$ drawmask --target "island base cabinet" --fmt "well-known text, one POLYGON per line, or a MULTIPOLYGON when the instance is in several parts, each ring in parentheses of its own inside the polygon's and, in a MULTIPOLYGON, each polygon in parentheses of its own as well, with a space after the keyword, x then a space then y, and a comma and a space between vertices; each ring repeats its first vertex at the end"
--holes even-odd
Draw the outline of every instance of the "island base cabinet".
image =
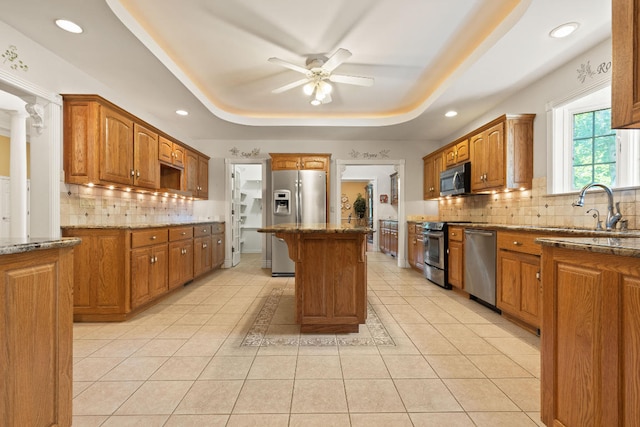
POLYGON ((543 301, 542 360, 542 420, 548 426, 583 427, 640 426, 640 315, 640 264, 637 258, 608 255, 544 246, 542 260, 543 301))
POLYGON ((307 233, 294 237, 286 234, 285 240, 292 238, 298 239, 294 252, 296 256, 296 291, 297 307, 296 320, 301 326, 301 332, 358 332, 359 325, 366 322, 366 234, 323 234, 307 233))
POLYGON ((39 251, 21 254, 0 256, 0 341, 4 349, 0 359, 0 426, 71 426, 72 386, 73 266, 73 248, 39 251))

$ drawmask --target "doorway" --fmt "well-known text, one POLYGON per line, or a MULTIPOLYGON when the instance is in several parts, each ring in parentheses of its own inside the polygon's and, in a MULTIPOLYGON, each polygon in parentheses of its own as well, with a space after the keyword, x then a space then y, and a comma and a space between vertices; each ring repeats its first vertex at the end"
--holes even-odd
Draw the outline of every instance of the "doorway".
POLYGON ((355 181, 367 181, 370 185, 370 197, 373 202, 372 206, 371 221, 374 232, 367 250, 379 251, 378 237, 379 219, 395 219, 399 221, 397 266, 406 268, 406 232, 403 219, 405 218, 404 175, 404 160, 342 160, 336 159, 336 165, 337 174, 333 203, 335 207, 332 222, 339 225, 342 221, 342 213, 341 204, 343 183, 355 181), (390 175, 397 173, 398 181, 398 195, 397 204, 391 202, 391 180, 390 175))
POLYGON ((263 160, 238 159, 228 160, 226 160, 227 166, 228 185, 227 186, 228 214, 227 218, 231 218, 229 229, 228 246, 231 253, 232 267, 237 265, 241 262, 243 254, 263 254, 263 259, 266 259, 265 246, 265 235, 256 231, 265 225, 265 210, 263 204, 263 198, 266 186, 265 165, 263 160))

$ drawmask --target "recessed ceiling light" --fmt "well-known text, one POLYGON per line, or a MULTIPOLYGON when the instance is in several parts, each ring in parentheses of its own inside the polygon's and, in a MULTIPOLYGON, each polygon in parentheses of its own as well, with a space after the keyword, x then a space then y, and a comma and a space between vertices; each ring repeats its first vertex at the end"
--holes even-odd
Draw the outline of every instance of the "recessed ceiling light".
POLYGON ((579 26, 578 22, 569 22, 571 23, 566 23, 557 27, 550 31, 549 36, 553 38, 563 38, 568 36, 577 30, 579 26))
POLYGON ((76 34, 82 33, 83 31, 82 27, 81 27, 77 24, 71 21, 63 19, 58 19, 54 22, 58 27, 66 31, 76 34))
POLYGON ((176 110, 176 114, 183 116, 187 116, 189 113, 185 110, 176 110))
POLYGON ((452 110, 445 113, 446 118, 447 117, 454 117, 458 115, 457 111, 454 111, 452 110))

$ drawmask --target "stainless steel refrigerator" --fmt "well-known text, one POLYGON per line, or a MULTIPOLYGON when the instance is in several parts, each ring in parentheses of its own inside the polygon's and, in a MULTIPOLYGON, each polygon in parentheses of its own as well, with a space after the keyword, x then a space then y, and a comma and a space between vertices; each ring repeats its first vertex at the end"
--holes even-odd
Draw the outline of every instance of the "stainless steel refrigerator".
MULTIPOLYGON (((326 187, 327 179, 325 171, 305 170, 281 170, 272 172, 272 225, 287 224, 301 224, 326 223, 326 187)), ((287 244, 283 240, 272 236, 272 276, 293 276, 295 272, 295 263, 289 258, 287 244)))

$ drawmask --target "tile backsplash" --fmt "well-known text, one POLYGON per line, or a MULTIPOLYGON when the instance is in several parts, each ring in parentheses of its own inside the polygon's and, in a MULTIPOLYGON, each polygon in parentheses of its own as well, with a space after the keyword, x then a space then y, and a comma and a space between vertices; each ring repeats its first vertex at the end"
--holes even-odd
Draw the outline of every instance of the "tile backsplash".
MULTIPOLYGON (((585 199, 584 207, 573 207, 572 203, 577 200, 577 194, 559 195, 548 195, 546 190, 547 186, 546 177, 533 179, 533 185, 531 190, 444 199, 439 201, 438 211, 440 220, 449 221, 464 221, 516 225, 551 226, 585 228, 596 228, 596 219, 592 216, 595 212, 585 213, 590 209, 594 208, 598 210, 604 227, 607 214, 607 197, 602 189, 596 188, 588 190, 585 199)), ((628 220, 628 229, 638 229, 640 222, 636 217, 636 207, 640 201, 640 189, 614 190, 614 202, 620 202, 620 209, 624 219, 628 220)))
POLYGON ((189 222, 199 220, 194 214, 193 201, 179 197, 156 195, 149 193, 139 193, 70 184, 61 184, 61 216, 60 220, 62 226, 90 225, 116 225, 159 224, 189 222))

